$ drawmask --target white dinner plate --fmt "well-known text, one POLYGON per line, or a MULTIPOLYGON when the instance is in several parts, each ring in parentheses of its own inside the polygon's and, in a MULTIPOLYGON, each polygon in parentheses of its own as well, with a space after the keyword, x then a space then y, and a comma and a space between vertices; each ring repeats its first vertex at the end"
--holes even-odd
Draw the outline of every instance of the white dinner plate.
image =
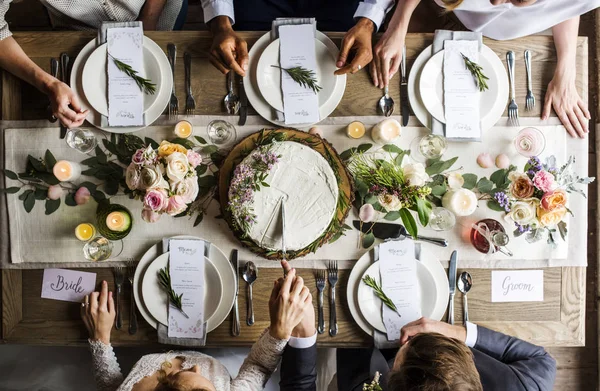
MULTIPOLYGON (((286 127, 285 123, 276 119, 274 110, 261 95, 258 85, 256 76, 259 58, 264 50, 270 43, 270 33, 266 33, 254 43, 249 53, 248 71, 243 79, 244 87, 249 102, 261 117, 272 123, 282 127, 286 127)), ((327 118, 335 109, 343 97, 346 85, 346 75, 335 76, 341 80, 335 84, 337 85, 332 96, 319 110, 320 116, 320 120, 327 118)), ((333 41, 321 32, 317 31, 316 38, 327 46, 332 55, 337 58, 339 50, 333 41)), ((313 123, 297 124, 298 127, 310 127, 313 123)))
MULTIPOLYGON (((229 260, 221 250, 212 243, 209 248, 207 256, 218 271, 221 278, 223 289, 221 302, 216 312, 207 322, 207 333, 218 327, 228 316, 232 308, 236 293, 235 290, 235 285, 237 281, 237 275, 229 260)), ((135 303, 142 316, 152 327, 157 328, 159 323, 157 319, 152 316, 143 300, 142 289, 142 279, 147 268, 158 256, 162 254, 162 241, 147 249, 149 250, 143 255, 138 264, 134 276, 134 282, 133 286, 135 303)), ((204 239, 192 236, 183 235, 174 237, 176 239, 191 239, 202 240, 204 239)))
MULTIPOLYGON (((493 127, 502 116, 506 107, 509 89, 507 73, 501 60, 488 46, 482 45, 481 55, 489 61, 493 68, 493 73, 487 76, 491 78, 495 76, 498 84, 496 92, 498 98, 494 107, 484 119, 482 119, 481 126, 484 131, 493 127)), ((415 60, 409 73, 408 86, 409 99, 412 110, 419 121, 427 128, 431 130, 431 116, 423 102, 419 87, 423 69, 428 60, 432 57, 432 44, 422 51, 415 60)))
MULTIPOLYGON (((107 43, 97 47, 90 55, 85 63, 82 76, 82 88, 87 100, 96 111, 105 116, 108 116, 108 93, 107 88, 108 84, 107 65, 107 43)), ((162 74, 159 62, 153 52, 148 47, 146 41, 143 48, 143 58, 144 70, 139 75, 148 79, 155 84, 158 90, 162 84, 162 74)), ((148 112, 151 107, 157 102, 158 94, 144 94, 144 113, 148 112)))
MULTIPOLYGON (((257 81, 259 89, 264 99, 275 109, 282 112, 284 111, 283 96, 281 85, 281 70, 271 65, 280 65, 279 56, 280 39, 276 39, 268 45, 261 55, 257 67, 257 81)), ((323 106, 333 95, 336 84, 340 79, 333 74, 337 70, 336 63, 336 59, 329 50, 326 45, 317 39, 315 39, 315 50, 317 67, 315 70, 315 77, 318 83, 323 89, 318 92, 319 107, 323 106)))
MULTIPOLYGON (((83 108, 90 111, 86 119, 91 125, 108 132, 115 133, 131 133, 145 128, 145 126, 139 127, 102 127, 102 115, 94 109, 87 99, 83 90, 83 82, 82 84, 84 66, 90 55, 96 48, 96 39, 93 39, 81 50, 73 63, 70 80, 70 86, 78 98, 83 108)), ((156 96, 157 94, 156 103, 145 114, 146 126, 150 126, 164 111, 169 102, 171 92, 173 84, 173 79, 168 60, 163 50, 152 40, 144 35, 144 47, 147 47, 158 60, 161 72, 161 85, 157 87, 156 96)))
MULTIPOLYGON (((362 276, 359 284, 357 293, 358 305, 360 311, 363 316, 372 327, 385 334, 386 331, 382 316, 382 308, 383 302, 375 294, 372 288, 366 285, 362 280, 366 275, 370 276, 379 284, 381 284, 380 267, 380 262, 375 262, 369 266, 362 276)), ((420 291, 421 309, 421 313, 423 317, 431 318, 434 311, 437 297, 437 290, 434 278, 429 270, 422 262, 417 261, 416 276, 420 291)))
MULTIPOLYGON (((168 326, 168 298, 166 293, 160 284, 158 278, 158 271, 168 266, 169 256, 168 252, 161 255, 149 264, 142 278, 142 297, 150 314, 159 322, 168 326)), ((209 259, 205 257, 204 296, 204 321, 209 322, 212 316, 214 316, 222 300, 223 287, 219 272, 209 259)))
MULTIPOLYGON (((354 320, 363 331, 369 335, 373 334, 373 328, 367 321, 361 313, 358 304, 358 287, 365 272, 372 263, 374 258, 373 248, 364 254, 355 264, 350 274, 347 285, 347 300, 349 309, 354 320)), ((420 261, 429 271, 434 279, 437 292, 434 309, 431 314, 431 319, 437 320, 441 320, 447 308, 449 295, 449 284, 447 275, 445 270, 441 264, 427 248, 425 244, 422 244, 420 261)))

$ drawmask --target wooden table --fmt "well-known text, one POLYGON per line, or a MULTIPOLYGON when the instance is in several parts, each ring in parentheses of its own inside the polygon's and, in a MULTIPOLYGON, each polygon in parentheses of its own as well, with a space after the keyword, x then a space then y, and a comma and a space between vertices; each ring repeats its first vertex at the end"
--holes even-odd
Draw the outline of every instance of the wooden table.
MULTIPOLYGON (((477 283, 469 294, 470 314, 471 320, 481 325, 513 335, 543 346, 585 346, 585 313, 586 267, 564 267, 544 269, 544 303, 490 303, 491 270, 475 269, 469 270, 477 283)), ((85 329, 79 318, 79 306, 75 304, 41 299, 42 270, 1 270, 2 312, 1 337, 2 342, 53 345, 83 345, 87 337, 85 329)), ((177 76, 176 85, 178 96, 184 96, 182 55, 187 50, 193 57, 193 83, 199 115, 222 113, 221 100, 225 93, 225 78, 209 64, 206 54, 212 38, 205 32, 152 32, 147 35, 165 49, 168 42, 174 42, 178 48, 177 76)), ((503 60, 508 49, 516 52, 516 91, 519 105, 524 107, 526 91, 523 51, 527 48, 533 51, 533 81, 534 93, 539 102, 533 112, 520 111, 522 116, 539 116, 546 87, 552 76, 555 65, 555 52, 551 37, 536 36, 507 42, 485 41, 503 60)), ((61 52, 67 52, 73 59, 84 45, 96 36, 91 33, 69 32, 16 33, 14 37, 30 57, 43 68, 49 70, 50 57, 58 57, 61 52)), ((207 346, 250 345, 268 323, 267 303, 272 280, 280 276, 279 269, 264 269, 254 287, 256 324, 250 328, 242 322, 241 337, 230 337, 231 320, 227 319, 222 325, 208 335, 207 346)), ((1 120, 44 119, 47 99, 32 87, 3 71, 1 86, 1 120)), ((332 115, 351 117, 377 114, 375 104, 382 92, 371 84, 366 69, 349 77, 344 98, 332 115)), ((354 322, 347 307, 345 289, 349 271, 342 271, 338 288, 338 314, 339 334, 333 338, 326 334, 318 336, 320 346, 348 347, 370 345, 370 339, 354 322)), ((124 312, 124 326, 122 331, 113 331, 113 345, 143 345, 156 343, 156 332, 140 318, 140 330, 133 337, 127 334, 128 312, 124 312)), ((579 38, 577 52, 577 87, 581 96, 588 100, 588 38, 579 38)), ((416 57, 432 40, 432 34, 411 34, 406 38, 408 69, 416 57)), ((301 269, 299 274, 303 276, 316 297, 314 279, 311 270, 301 269)), ((98 274, 98 282, 105 278, 112 285, 111 271, 104 268, 91 269, 98 274)), ((390 92, 396 102, 400 102, 398 81, 396 77, 390 88, 390 92)), ((241 33, 251 46, 262 33, 241 33)), ((456 319, 461 319, 461 296, 456 295, 456 319)), ((129 307, 129 287, 125 287, 123 308, 129 307)), ((245 294, 239 296, 239 308, 245 309, 245 294)), ((339 46, 342 34, 336 33, 330 35, 339 46)), ((594 216, 590 213, 590 232, 595 232, 594 216)), ((596 258, 590 258, 588 262, 596 262, 596 258)), ((590 204, 591 210, 595 210, 595 204, 590 204)))

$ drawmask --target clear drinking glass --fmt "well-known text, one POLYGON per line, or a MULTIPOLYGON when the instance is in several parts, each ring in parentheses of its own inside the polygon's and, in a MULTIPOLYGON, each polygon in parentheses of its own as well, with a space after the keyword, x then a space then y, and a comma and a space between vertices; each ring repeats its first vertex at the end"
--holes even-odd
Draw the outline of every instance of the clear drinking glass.
POLYGON ((429 227, 437 231, 446 231, 451 229, 455 226, 456 222, 456 218, 454 214, 447 209, 442 207, 434 207, 431 212, 428 227, 429 227))
POLYGON ((67 131, 65 138, 67 144, 72 148, 82 153, 86 154, 93 150, 97 146, 98 142, 96 137, 93 131, 89 129, 79 128, 74 128, 67 131))
POLYGON ((540 155, 544 151, 546 144, 546 140, 544 135, 539 129, 531 127, 526 127, 519 131, 517 135, 514 140, 514 145, 518 153, 526 157, 531 157, 540 155))
POLYGON ((230 123, 226 121, 222 120, 213 120, 208 124, 207 129, 208 137, 212 144, 219 145, 228 145, 233 144, 236 140, 237 136, 235 127, 230 123))
POLYGON ((83 252, 86 259, 94 262, 107 260, 111 256, 113 249, 113 242, 101 236, 97 236, 86 243, 83 248, 83 252))
POLYGON ((418 161, 423 162, 429 159, 438 159, 443 155, 447 148, 446 138, 436 135, 430 134, 425 136, 414 138, 410 145, 411 157, 418 161))

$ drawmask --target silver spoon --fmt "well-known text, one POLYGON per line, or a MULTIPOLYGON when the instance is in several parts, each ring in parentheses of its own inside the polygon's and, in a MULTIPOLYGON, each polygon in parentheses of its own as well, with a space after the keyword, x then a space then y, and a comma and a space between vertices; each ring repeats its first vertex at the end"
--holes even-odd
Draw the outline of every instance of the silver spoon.
POLYGON ((226 79, 227 77, 227 83, 228 93, 224 99, 224 103, 226 110, 229 114, 234 115, 239 111, 240 105, 239 97, 235 93, 233 88, 234 84, 234 73, 231 69, 227 74, 226 79))
POLYGON ((394 103, 393 99, 389 96, 388 89, 387 85, 384 90, 384 94, 380 100, 379 101, 379 108, 382 114, 387 117, 391 116, 394 110, 394 103))
POLYGON ((246 262, 243 274, 243 278, 247 283, 247 325, 250 326, 254 324, 253 300, 252 289, 252 285, 257 278, 258 271, 256 266, 252 261, 246 262))
POLYGON ((463 295, 463 318, 465 324, 468 320, 469 322, 468 309, 467 294, 473 285, 471 276, 468 272, 464 271, 461 274, 457 282, 457 286, 459 290, 463 295))

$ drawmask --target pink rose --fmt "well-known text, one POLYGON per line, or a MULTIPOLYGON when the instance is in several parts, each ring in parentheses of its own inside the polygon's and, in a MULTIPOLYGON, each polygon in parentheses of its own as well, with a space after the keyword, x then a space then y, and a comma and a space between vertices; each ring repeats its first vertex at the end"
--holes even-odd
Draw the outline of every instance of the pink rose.
POLYGON ((48 187, 47 197, 52 200, 55 200, 60 199, 63 193, 63 189, 58 185, 52 185, 48 187))
POLYGON ((77 204, 77 205, 81 205, 86 204, 89 200, 91 195, 89 190, 85 187, 80 187, 76 192, 74 198, 74 199, 77 204))
POLYGON ((172 216, 177 215, 183 212, 187 209, 187 204, 184 202, 182 197, 178 195, 174 195, 168 199, 168 204, 166 210, 167 214, 171 215, 172 216))
POLYGON ((197 178, 198 177, 194 176, 185 179, 172 185, 172 192, 182 197, 183 201, 188 204, 194 201, 198 195, 199 189, 197 178))
POLYGON ((533 180, 534 185, 540 190, 544 192, 551 192, 554 188, 555 183, 554 182, 554 177, 551 173, 541 170, 543 171, 539 171, 534 175, 533 180))
POLYGON ((143 209, 141 213, 142 219, 145 221, 149 223, 153 223, 159 220, 161 215, 158 213, 149 209, 143 209))
POLYGON ((157 157, 156 153, 150 145, 145 149, 138 149, 132 157, 132 162, 138 165, 142 165, 153 164, 157 157))
POLYGON ((154 188, 147 191, 145 196, 143 200, 144 208, 156 212, 160 212, 167 208, 168 202, 168 196, 166 190, 154 188))
POLYGON ((202 159, 201 155, 191 150, 187 150, 187 156, 189 164, 194 168, 195 168, 202 163, 202 159))
POLYGON ((141 176, 139 168, 137 164, 135 163, 131 163, 128 167, 125 174, 126 178, 125 178, 127 186, 130 190, 135 190, 139 187, 140 183, 141 176))

